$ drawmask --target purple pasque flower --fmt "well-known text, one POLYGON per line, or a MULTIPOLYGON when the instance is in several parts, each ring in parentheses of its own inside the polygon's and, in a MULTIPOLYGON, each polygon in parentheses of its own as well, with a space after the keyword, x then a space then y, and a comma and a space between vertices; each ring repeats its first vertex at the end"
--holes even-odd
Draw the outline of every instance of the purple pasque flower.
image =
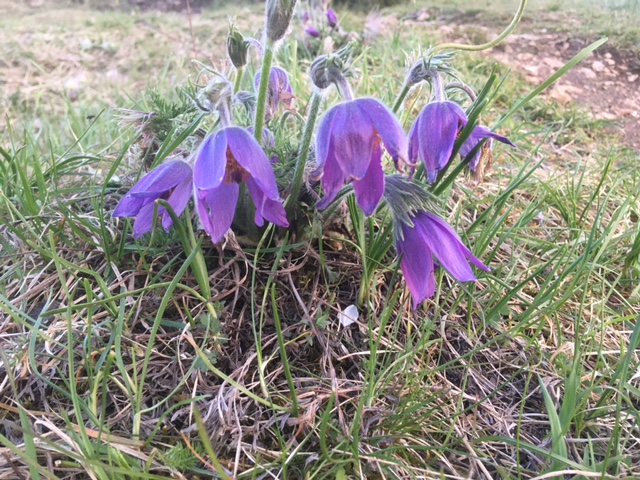
POLYGON ((331 28, 335 28, 338 22, 338 20, 337 16, 335 12, 332 8, 329 8, 326 13, 327 22, 331 28))
POLYGON ((244 128, 232 126, 220 129, 204 140, 197 155, 194 170, 193 187, 197 210, 205 230, 211 236, 214 243, 219 242, 232 225, 240 190, 240 183, 245 183, 256 208, 254 220, 257 226, 262 226, 265 219, 282 227, 288 227, 288 223, 279 193, 270 161, 263 150, 251 134, 244 128))
MULTIPOLYGON (((274 66, 271 69, 269 77, 268 87, 267 104, 265 110, 265 120, 272 119, 282 102, 286 109, 291 109, 292 103, 294 96, 293 92, 287 72, 282 68, 274 66)), ((259 71, 255 76, 254 83, 256 90, 259 89, 261 74, 259 71)))
POLYGON ((516 145, 512 143, 509 139, 493 132, 487 127, 479 124, 472 132, 460 148, 460 153, 463 159, 467 157, 479 142, 486 138, 487 139, 482 148, 478 150, 474 156, 467 165, 469 169, 475 172, 482 158, 486 155, 490 155, 493 145, 493 139, 497 140, 505 144, 515 147, 516 145))
MULTIPOLYGON (((152 229, 155 209, 155 200, 160 199, 167 200, 178 217, 183 212, 187 205, 192 192, 192 168, 188 163, 179 160, 165 162, 150 172, 134 185, 131 189, 120 201, 113 213, 113 217, 135 217, 133 237, 138 238, 152 229)), ((162 226, 167 232, 172 224, 172 219, 166 210, 159 205, 157 212, 161 219, 162 226)))
POLYGON ((476 279, 469 262, 487 272, 490 268, 486 266, 465 247, 456 233, 444 220, 433 214, 422 211, 412 217, 413 227, 400 221, 396 239, 396 246, 398 253, 401 257, 401 268, 414 301, 414 309, 421 302, 435 293, 435 279, 434 272, 436 262, 443 267, 459 282, 475 281, 476 279))
POLYGON ((317 169, 311 174, 311 178, 320 179, 326 197, 318 203, 317 208, 323 209, 334 200, 345 181, 352 182, 357 202, 368 217, 374 212, 384 192, 384 175, 381 162, 383 145, 396 164, 407 162, 407 136, 395 116, 378 100, 371 98, 360 98, 336 105, 326 113, 320 122, 316 139, 316 155, 317 169))
POLYGON ((314 26, 310 25, 305 29, 305 33, 310 36, 314 38, 318 38, 321 36, 320 33, 314 26))
POLYGON ((417 118, 409 134, 409 159, 413 164, 419 159, 424 163, 428 182, 433 183, 436 179, 439 171, 443 169, 449 163, 455 142, 459 134, 467 122, 467 116, 459 105, 450 101, 435 101, 426 105, 417 118))

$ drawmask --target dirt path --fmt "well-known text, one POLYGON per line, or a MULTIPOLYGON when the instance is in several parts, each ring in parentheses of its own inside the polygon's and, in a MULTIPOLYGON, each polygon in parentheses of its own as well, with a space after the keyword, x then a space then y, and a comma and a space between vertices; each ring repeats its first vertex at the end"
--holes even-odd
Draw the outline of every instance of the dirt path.
MULTIPOLYGON (((621 135, 623 144, 640 150, 640 56, 637 50, 622 51, 606 44, 559 80, 545 95, 564 104, 571 102, 587 105, 597 119, 611 121, 611 128, 621 135)), ((484 54, 523 73, 528 81, 535 85, 542 83, 546 78, 565 64, 591 41, 569 32, 539 27, 546 22, 537 22, 533 25, 522 24, 518 27, 517 34, 510 36, 502 43, 484 54)), ((494 26, 488 27, 483 25, 484 18, 480 13, 472 14, 443 15, 434 9, 424 9, 404 20, 414 23, 435 23, 442 38, 448 41, 470 42, 468 36, 476 37, 480 35, 487 39, 494 38, 500 31, 494 26)), ((565 31, 581 20, 568 16, 556 17, 550 16, 548 26, 552 27, 561 21, 565 31)))

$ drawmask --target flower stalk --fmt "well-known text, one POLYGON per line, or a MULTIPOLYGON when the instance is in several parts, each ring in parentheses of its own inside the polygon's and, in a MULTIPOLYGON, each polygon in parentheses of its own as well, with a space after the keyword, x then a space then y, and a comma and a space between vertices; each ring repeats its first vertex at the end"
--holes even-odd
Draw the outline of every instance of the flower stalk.
POLYGON ((237 94, 240 89, 241 84, 244 72, 244 67, 238 67, 236 70, 236 76, 234 84, 234 88, 233 91, 234 95, 237 94))
POLYGON ((395 101, 392 109, 393 113, 397 113, 402 105, 406 97, 410 90, 412 85, 410 85, 408 81, 405 81, 402 88, 395 101))
MULTIPOLYGON (((198 249, 190 265, 202 294, 207 301, 211 299, 211 290, 209 280, 208 272, 203 254, 194 232, 188 207, 185 208, 187 220, 186 222, 187 228, 186 232, 182 223, 168 201, 161 199, 155 200, 159 206, 163 207, 172 219, 172 220, 187 256, 190 256, 195 249, 198 249)), ((207 303, 207 309, 214 318, 217 318, 217 314, 211 303, 207 303)))
POLYGON ((513 31, 520 21, 523 15, 528 0, 520 0, 518 9, 511 22, 499 36, 492 40, 483 44, 477 45, 470 45, 455 43, 447 43, 436 46, 433 50, 434 53, 439 51, 448 50, 477 51, 481 51, 486 50, 495 46, 505 39, 513 31))
POLYGON ((262 144, 263 138, 263 131, 267 98, 269 80, 274 51, 272 43, 267 40, 262 61, 260 81, 254 124, 254 135, 259 144, 262 144))
POLYGON ((321 104, 322 96, 318 90, 314 88, 311 99, 311 103, 308 116, 305 124, 302 142, 300 146, 296 163, 293 179, 289 196, 285 206, 286 213, 288 218, 293 221, 295 217, 295 209, 300 190, 302 185, 304 173, 306 166, 316 120, 319 113, 319 109, 321 104))

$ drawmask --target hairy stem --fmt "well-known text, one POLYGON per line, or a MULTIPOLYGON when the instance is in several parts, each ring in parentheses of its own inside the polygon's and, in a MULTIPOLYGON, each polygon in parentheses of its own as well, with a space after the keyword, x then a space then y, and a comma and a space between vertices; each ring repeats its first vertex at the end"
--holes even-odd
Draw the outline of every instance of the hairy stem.
POLYGON ((393 109, 392 109, 394 113, 397 113, 404 101, 411 87, 410 87, 409 83, 405 81, 402 88, 393 105, 393 109))
POLYGON ((236 94, 240 89, 240 87, 244 72, 244 67, 238 67, 236 71, 236 76, 234 84, 234 94, 236 94))
POLYGON ((293 224, 295 211, 299 194, 303 180, 303 176, 307 161, 316 119, 318 115, 322 97, 319 91, 314 89, 311 99, 311 103, 308 116, 305 125, 302 142, 299 149, 292 183, 290 193, 285 206, 286 212, 291 224, 293 224))
POLYGON ((494 47, 507 37, 515 28, 518 24, 522 17, 528 0, 520 0, 520 3, 515 15, 511 22, 501 34, 492 41, 478 45, 470 45, 454 43, 447 43, 436 46, 432 52, 434 54, 439 51, 446 50, 482 51, 494 47))
POLYGON ((259 144, 262 144, 263 140, 263 131, 265 111, 271 66, 273 59, 273 47, 267 40, 262 60, 262 64, 260 82, 254 122, 254 135, 259 144))

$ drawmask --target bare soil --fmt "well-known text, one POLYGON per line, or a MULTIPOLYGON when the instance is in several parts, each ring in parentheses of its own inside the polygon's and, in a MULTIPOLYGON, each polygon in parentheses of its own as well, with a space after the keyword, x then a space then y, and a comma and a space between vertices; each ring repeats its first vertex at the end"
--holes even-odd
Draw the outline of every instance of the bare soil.
MULTIPOLYGON (((610 121, 612 131, 619 133, 624 145, 640 150, 640 52, 634 47, 617 48, 608 42, 557 82, 543 94, 564 104, 574 102, 587 106, 596 119, 610 121)), ((541 21, 521 23, 514 34, 496 47, 486 52, 488 56, 524 74, 527 81, 535 85, 540 84, 596 38, 585 38, 580 36, 580 19, 567 13, 550 12, 541 21)), ((436 24, 442 37, 449 41, 486 41, 498 35, 502 27, 492 24, 496 22, 479 11, 460 14, 443 14, 433 9, 424 9, 411 16, 410 21, 436 24)))

